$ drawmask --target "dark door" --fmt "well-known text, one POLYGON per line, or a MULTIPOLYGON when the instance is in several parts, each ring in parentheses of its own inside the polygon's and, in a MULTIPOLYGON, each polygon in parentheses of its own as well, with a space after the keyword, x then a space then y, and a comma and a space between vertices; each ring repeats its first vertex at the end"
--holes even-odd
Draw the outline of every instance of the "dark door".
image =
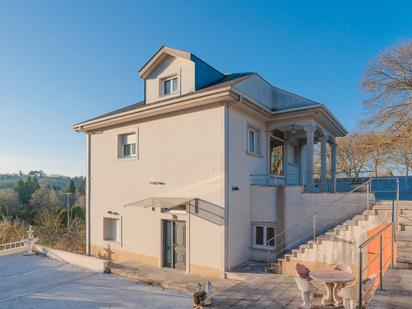
POLYGON ((171 221, 164 220, 163 223, 163 266, 172 268, 173 266, 173 235, 173 222, 171 221))
POLYGON ((166 267, 175 268, 181 270, 186 270, 186 225, 184 221, 175 221, 163 220, 163 266, 166 267))

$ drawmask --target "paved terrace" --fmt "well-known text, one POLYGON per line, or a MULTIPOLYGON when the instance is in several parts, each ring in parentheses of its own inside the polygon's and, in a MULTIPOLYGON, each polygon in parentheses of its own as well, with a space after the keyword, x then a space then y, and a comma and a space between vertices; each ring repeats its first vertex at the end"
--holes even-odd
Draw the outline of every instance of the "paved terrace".
MULTIPOLYGON (((265 273, 251 274, 240 273, 236 275, 243 277, 243 281, 201 277, 187 274, 171 269, 164 269, 138 264, 129 264, 119 268, 113 267, 114 274, 97 274, 63 262, 53 260, 41 255, 26 257, 20 252, 10 255, 0 256, 0 308, 108 308, 176 308, 183 309, 192 307, 192 294, 198 281, 204 284, 209 279, 214 284, 213 308, 251 308, 255 309, 266 308, 275 309, 288 308, 299 308, 302 301, 293 277, 265 273)), ((320 306, 321 297, 314 297, 314 303, 317 309, 334 307, 320 306)), ((314 282, 322 292, 323 288, 318 282, 314 282)))
MULTIPOLYGON (((161 269, 157 267, 134 263, 130 263, 112 268, 112 272, 130 278, 166 288, 189 293, 192 294, 198 281, 204 284, 209 279, 214 285, 213 304, 210 308, 217 308, 221 309, 228 308, 238 309, 242 308, 257 309, 263 308, 274 309, 290 308, 298 309, 302 302, 301 297, 293 277, 288 277, 280 275, 261 272, 257 273, 249 272, 244 268, 240 268, 238 273, 233 273, 231 277, 242 278, 242 281, 236 280, 227 280, 190 275, 173 269, 161 269)), ((328 308, 333 308, 332 306, 320 306, 320 296, 313 299, 317 309, 328 308)), ((313 282, 322 292, 324 289, 320 283, 313 282)))
POLYGON ((389 269, 386 273, 383 279, 383 290, 376 290, 373 298, 370 304, 370 309, 407 309, 412 308, 412 269, 389 269))
POLYGON ((166 290, 113 275, 93 273, 66 263, 56 261, 40 255, 36 256, 22 256, 22 252, 9 255, 0 256, 0 308, 4 309, 15 308, 74 308, 78 309, 87 308, 156 308, 175 309, 191 308, 192 300, 189 294, 166 290))

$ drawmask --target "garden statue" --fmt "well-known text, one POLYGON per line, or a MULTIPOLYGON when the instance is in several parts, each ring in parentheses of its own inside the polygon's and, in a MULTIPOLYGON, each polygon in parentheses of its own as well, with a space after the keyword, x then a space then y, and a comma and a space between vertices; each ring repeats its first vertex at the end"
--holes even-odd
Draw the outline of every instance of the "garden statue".
POLYGON ((210 281, 208 281, 205 289, 203 289, 201 284, 199 283, 198 283, 194 294, 193 295, 193 308, 202 308, 202 306, 208 306, 212 304, 211 298, 212 290, 213 292, 213 287, 210 281))
POLYGON ((23 241, 26 244, 27 250, 24 254, 26 256, 36 255, 37 254, 34 250, 33 252, 33 246, 39 239, 36 237, 34 237, 33 232, 34 232, 31 225, 29 225, 29 228, 27 232, 27 239, 23 241))

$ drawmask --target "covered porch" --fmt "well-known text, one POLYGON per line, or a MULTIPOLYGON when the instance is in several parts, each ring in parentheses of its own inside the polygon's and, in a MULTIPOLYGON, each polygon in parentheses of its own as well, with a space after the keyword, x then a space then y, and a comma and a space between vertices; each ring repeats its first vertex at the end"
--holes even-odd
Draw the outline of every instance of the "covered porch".
POLYGON ((337 148, 336 137, 343 136, 347 133, 336 119, 331 119, 329 114, 325 113, 321 109, 316 111, 310 110, 297 111, 294 113, 280 113, 274 120, 267 123, 265 139, 266 159, 266 171, 262 174, 251 175, 251 184, 262 185, 287 185, 302 186, 303 192, 336 192, 336 150, 337 148))

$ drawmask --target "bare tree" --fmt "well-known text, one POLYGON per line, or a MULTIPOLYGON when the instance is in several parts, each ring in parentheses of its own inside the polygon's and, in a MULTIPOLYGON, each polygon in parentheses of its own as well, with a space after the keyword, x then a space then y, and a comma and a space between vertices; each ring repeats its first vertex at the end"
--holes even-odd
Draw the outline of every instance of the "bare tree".
POLYGON ((337 171, 344 174, 347 177, 359 177, 360 173, 367 166, 368 156, 368 148, 363 135, 359 134, 351 134, 341 138, 339 138, 337 142, 338 144, 336 156, 337 160, 337 171))
POLYGON ((18 194, 14 191, 16 190, 8 189, 0 189, 0 217, 3 216, 5 217, 10 216, 15 216, 19 214, 22 210, 23 206, 19 199, 18 194))
POLYGON ((402 175, 409 176, 409 172, 412 171, 412 136, 405 134, 405 135, 401 133, 400 135, 392 136, 391 141, 390 152, 389 156, 391 165, 402 175))
POLYGON ((372 96, 364 102, 370 113, 366 123, 370 124, 388 129, 394 132, 403 132, 412 133, 412 41, 408 41, 402 44, 389 48, 381 53, 378 57, 369 63, 364 77, 361 84, 362 88, 372 96))
POLYGON ((390 150, 388 136, 378 132, 370 132, 364 134, 362 139, 365 146, 367 162, 367 168, 373 171, 375 177, 382 175, 387 173, 388 169, 387 169, 390 150))

